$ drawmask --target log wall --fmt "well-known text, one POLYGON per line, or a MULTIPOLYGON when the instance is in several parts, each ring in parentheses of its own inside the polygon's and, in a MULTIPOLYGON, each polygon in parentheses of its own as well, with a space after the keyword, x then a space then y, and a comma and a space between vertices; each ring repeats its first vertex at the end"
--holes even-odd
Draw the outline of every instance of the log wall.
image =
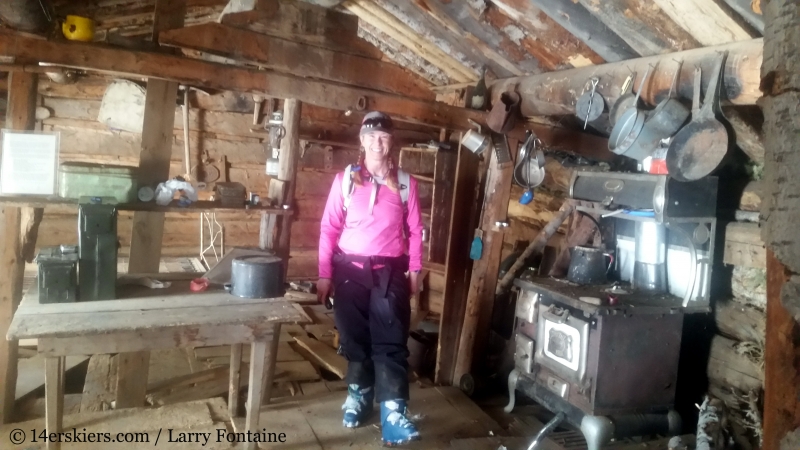
MULTIPOLYGON (((269 178, 265 173, 265 144, 269 134, 261 130, 253 131, 253 97, 227 92, 206 94, 190 91, 189 138, 193 166, 207 159, 232 181, 241 182, 249 190, 267 199, 269 178)), ((110 80, 96 76, 71 85, 61 85, 45 82, 40 87, 40 104, 49 110, 50 116, 40 122, 42 130, 61 132, 60 160, 115 164, 133 166, 137 164, 141 140, 141 134, 111 129, 97 120, 103 93, 110 80)), ((289 276, 315 278, 317 274, 317 249, 321 214, 335 173, 358 158, 354 147, 310 143, 303 149, 297 176, 296 213, 293 221, 291 258, 289 264, 289 276)), ((301 132, 303 138, 357 144, 358 121, 339 112, 311 106, 303 109, 301 132)), ((199 254, 200 217, 195 213, 167 213, 162 254, 166 256, 195 256, 199 254)), ((75 208, 47 208, 39 232, 38 247, 77 243, 77 214, 75 208)), ((257 246, 259 241, 260 214, 218 213, 217 218, 224 228, 224 241, 226 249, 238 246, 257 246)), ((180 107, 176 105, 170 176, 183 175, 183 121, 180 107)), ((132 212, 120 212, 118 226, 122 255, 128 255, 131 236, 132 212)), ((429 136, 419 126, 410 125, 399 132, 404 139, 420 138, 426 141, 429 136)), ((428 190, 422 192, 423 200, 431 204, 428 190)), ((200 193, 201 198, 211 195, 209 191, 200 193)))

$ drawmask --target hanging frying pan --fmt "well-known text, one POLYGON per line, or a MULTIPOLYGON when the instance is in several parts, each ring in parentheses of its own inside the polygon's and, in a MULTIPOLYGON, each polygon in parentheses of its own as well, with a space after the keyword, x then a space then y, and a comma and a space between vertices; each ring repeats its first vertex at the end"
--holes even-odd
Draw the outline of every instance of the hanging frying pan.
POLYGON ((718 167, 728 150, 729 138, 726 127, 716 118, 718 95, 721 85, 722 71, 727 54, 727 50, 719 56, 711 73, 708 87, 702 108, 698 109, 700 92, 700 69, 696 69, 694 86, 692 120, 673 137, 666 158, 667 168, 671 177, 679 181, 693 181, 708 175, 718 167))
POLYGON ((648 112, 641 133, 627 154, 651 156, 660 146, 661 141, 673 136, 689 118, 691 111, 671 95, 676 87, 682 65, 681 60, 676 71, 667 97, 658 103, 655 109, 648 112))

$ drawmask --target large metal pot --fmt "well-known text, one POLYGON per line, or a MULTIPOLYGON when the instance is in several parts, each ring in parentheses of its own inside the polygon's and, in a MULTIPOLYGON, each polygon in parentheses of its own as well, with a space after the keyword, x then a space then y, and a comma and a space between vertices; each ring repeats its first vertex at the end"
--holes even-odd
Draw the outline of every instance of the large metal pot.
POLYGON ((235 258, 231 265, 231 293, 236 296, 244 298, 269 298, 282 297, 284 293, 283 266, 281 258, 274 256, 249 255, 235 258))

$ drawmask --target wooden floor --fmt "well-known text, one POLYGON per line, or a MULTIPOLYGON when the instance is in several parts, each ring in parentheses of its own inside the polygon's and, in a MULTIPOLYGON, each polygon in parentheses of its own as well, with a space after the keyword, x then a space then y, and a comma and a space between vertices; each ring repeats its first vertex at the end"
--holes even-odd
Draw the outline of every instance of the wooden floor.
MULTIPOLYGON (((88 412, 64 416, 64 430, 71 432, 73 427, 79 432, 124 433, 147 433, 149 442, 131 443, 62 443, 63 450, 138 449, 237 449, 241 446, 216 441, 220 429, 223 434, 240 430, 243 419, 230 420, 223 399, 215 399, 175 404, 157 408, 138 408, 98 412, 88 412), (170 428, 174 439, 181 433, 212 433, 208 444, 168 442, 170 428), (159 445, 154 444, 160 428, 159 445)), ((268 432, 285 433, 285 443, 260 445, 262 449, 333 450, 349 450, 381 448, 378 409, 365 426, 355 429, 343 428, 341 407, 346 394, 344 390, 279 399, 261 410, 260 425, 268 432)), ((405 447, 409 449, 449 449, 452 440, 487 437, 501 433, 500 426, 459 390, 451 387, 437 387, 421 388, 412 384, 410 410, 422 435, 422 440, 405 447)), ((44 419, 0 426, 0 449, 37 450, 46 448, 42 442, 32 443, 31 430, 43 431, 44 419), (8 440, 13 429, 25 430, 26 443, 14 446, 8 440)))
MULTIPOLYGON (((288 434, 285 444, 261 446, 268 449, 349 450, 381 448, 378 408, 366 425, 356 429, 343 428, 341 407, 345 396, 345 392, 332 392, 314 396, 308 396, 264 407, 259 423, 269 431, 282 431, 288 434)), ((458 439, 487 437, 501 432, 500 426, 459 390, 451 387, 438 387, 422 388, 412 385, 409 409, 423 438, 403 448, 421 450, 448 449, 452 440, 458 439)), ((237 418, 234 422, 234 429, 239 429, 242 423, 237 418)))

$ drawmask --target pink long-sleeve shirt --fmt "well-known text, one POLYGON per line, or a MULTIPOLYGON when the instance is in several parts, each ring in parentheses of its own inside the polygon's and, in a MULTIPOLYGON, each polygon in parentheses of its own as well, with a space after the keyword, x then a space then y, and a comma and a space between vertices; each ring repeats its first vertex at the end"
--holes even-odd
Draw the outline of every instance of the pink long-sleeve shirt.
MULTIPOLYGON (((403 234, 404 227, 403 222, 404 206, 399 192, 394 192, 387 186, 380 186, 373 209, 373 215, 369 214, 369 203, 372 190, 372 183, 366 182, 359 186, 355 185, 347 212, 343 210, 342 180, 345 173, 338 173, 335 178, 328 197, 321 223, 321 230, 319 248, 319 278, 332 278, 332 256, 337 245, 344 253, 362 256, 381 256, 394 257, 403 255, 407 247, 403 234)), ((422 224, 419 205, 417 183, 413 177, 409 179, 407 206, 409 270, 418 272, 422 267, 422 224)))

